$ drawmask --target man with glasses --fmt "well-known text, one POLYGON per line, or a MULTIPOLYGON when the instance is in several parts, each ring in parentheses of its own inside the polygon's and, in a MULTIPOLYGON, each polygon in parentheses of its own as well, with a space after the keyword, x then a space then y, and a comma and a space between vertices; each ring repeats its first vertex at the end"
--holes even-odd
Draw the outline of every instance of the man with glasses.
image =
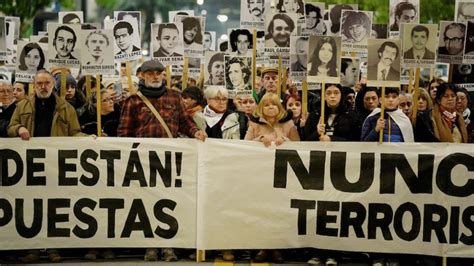
POLYGON ((53 93, 54 86, 55 82, 53 77, 47 70, 39 70, 34 77, 34 83, 35 95, 31 97, 26 98, 19 102, 8 127, 8 137, 20 137, 24 140, 29 140, 30 137, 69 136, 87 136, 81 132, 75 109, 67 101, 53 93))
POLYGON ((14 111, 16 107, 16 103, 13 94, 13 90, 12 86, 8 80, 0 80, 0 137, 7 137, 7 128, 14 111))
MULTIPOLYGON (((199 130, 196 126, 191 117, 186 114, 182 105, 179 93, 173 90, 166 88, 165 81, 165 69, 163 65, 157 61, 150 60, 143 63, 141 67, 143 78, 139 84, 139 91, 151 104, 155 108, 170 131, 173 138, 177 137, 179 133, 202 140, 204 140, 207 136, 205 132, 199 130)), ((159 138, 166 138, 168 135, 165 128, 156 117, 144 101, 139 95, 132 95, 124 101, 117 134, 120 137, 136 137, 159 138)))
POLYGON ((443 38, 445 46, 439 48, 439 54, 444 55, 458 55, 462 54, 464 48, 464 44, 466 28, 465 24, 459 23, 454 22, 447 25, 445 29, 443 34, 443 38))

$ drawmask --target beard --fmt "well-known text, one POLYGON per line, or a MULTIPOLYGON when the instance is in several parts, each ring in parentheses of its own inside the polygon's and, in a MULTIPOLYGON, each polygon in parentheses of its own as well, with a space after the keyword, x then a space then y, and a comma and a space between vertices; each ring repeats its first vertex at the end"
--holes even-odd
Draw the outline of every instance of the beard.
POLYGON ((273 39, 274 39, 275 43, 280 47, 286 47, 288 46, 289 36, 290 35, 282 34, 276 34, 273 39))
POLYGON ((42 99, 47 99, 51 96, 52 92, 52 89, 47 92, 41 92, 38 90, 36 90, 36 94, 37 98, 42 99))
POLYGON ((161 87, 162 85, 162 81, 146 81, 145 79, 145 86, 149 88, 153 88, 156 89, 161 87))

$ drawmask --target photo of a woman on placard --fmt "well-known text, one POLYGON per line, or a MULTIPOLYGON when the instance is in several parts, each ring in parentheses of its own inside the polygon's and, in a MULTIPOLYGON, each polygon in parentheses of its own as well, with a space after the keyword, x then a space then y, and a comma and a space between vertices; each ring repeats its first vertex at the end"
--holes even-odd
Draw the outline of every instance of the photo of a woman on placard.
POLYGON ((35 73, 36 71, 44 68, 45 58, 45 56, 41 47, 36 43, 29 43, 24 46, 20 55, 19 67, 18 67, 20 70, 35 73))
POLYGON ((312 54, 310 61, 312 61, 308 65, 309 70, 308 75, 313 76, 325 76, 336 77, 338 76, 337 65, 337 54, 338 54, 336 42, 334 38, 328 37, 321 37, 318 41, 312 54))

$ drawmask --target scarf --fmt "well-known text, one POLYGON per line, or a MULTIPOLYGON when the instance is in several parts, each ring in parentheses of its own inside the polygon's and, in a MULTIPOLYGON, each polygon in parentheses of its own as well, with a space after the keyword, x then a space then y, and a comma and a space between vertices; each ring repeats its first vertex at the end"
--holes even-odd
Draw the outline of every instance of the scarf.
POLYGON ((465 122, 466 127, 470 124, 470 120, 471 110, 468 108, 466 108, 463 113, 463 117, 465 122))
POLYGON ((141 79, 139 83, 139 89, 142 94, 147 97, 156 98, 160 98, 166 91, 166 85, 165 87, 162 82, 162 85, 158 88, 156 88, 146 87, 143 79, 141 79))
POLYGON ((211 128, 217 124, 221 119, 223 117, 224 113, 217 113, 210 108, 207 104, 203 111, 204 117, 208 126, 211 128))
POLYGON ((200 105, 196 105, 196 106, 187 110, 186 109, 187 114, 191 117, 193 117, 196 112, 199 112, 203 110, 202 106, 200 105))
MULTIPOLYGON (((396 109, 394 110, 386 110, 386 114, 390 116, 398 126, 400 129, 403 136, 404 143, 405 142, 414 142, 414 135, 412 125, 409 118, 405 115, 401 109, 396 109)), ((380 108, 375 108, 369 116, 372 116, 377 114, 381 112, 380 108)))
POLYGON ((442 117, 447 124, 450 130, 452 131, 454 127, 454 124, 456 120, 456 111, 454 108, 449 110, 445 108, 440 105, 439 108, 440 114, 441 112, 442 117))

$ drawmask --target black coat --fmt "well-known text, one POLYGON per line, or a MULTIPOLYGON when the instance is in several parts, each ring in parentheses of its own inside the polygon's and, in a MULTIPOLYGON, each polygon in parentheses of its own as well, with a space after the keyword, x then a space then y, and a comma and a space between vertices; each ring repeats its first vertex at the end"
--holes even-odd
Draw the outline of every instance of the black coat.
POLYGON ((9 106, 5 108, 5 106, 1 107, 0 112, 0 137, 8 137, 7 133, 7 129, 10 122, 12 116, 16 108, 16 102, 14 102, 9 105, 9 106))
MULTIPOLYGON (((114 111, 106 115, 101 115, 101 122, 102 130, 107 136, 112 137, 117 137, 117 130, 119 122, 120 116, 120 107, 116 104, 114 107, 114 111)), ((89 110, 85 110, 79 117, 79 121, 81 128, 81 132, 88 134, 97 134, 97 116, 96 112, 90 112, 89 110)))
MULTIPOLYGON (((361 123, 356 113, 347 109, 343 107, 340 107, 335 110, 336 116, 333 123, 334 127, 334 131, 332 137, 330 135, 331 141, 360 141, 361 123)), ((320 119, 320 111, 318 110, 314 112, 311 112, 305 124, 304 131, 306 141, 319 141, 320 134, 317 131, 317 125, 320 119)), ((327 119, 331 113, 331 109, 326 106, 325 110, 325 122, 327 128, 328 126, 327 119)))

